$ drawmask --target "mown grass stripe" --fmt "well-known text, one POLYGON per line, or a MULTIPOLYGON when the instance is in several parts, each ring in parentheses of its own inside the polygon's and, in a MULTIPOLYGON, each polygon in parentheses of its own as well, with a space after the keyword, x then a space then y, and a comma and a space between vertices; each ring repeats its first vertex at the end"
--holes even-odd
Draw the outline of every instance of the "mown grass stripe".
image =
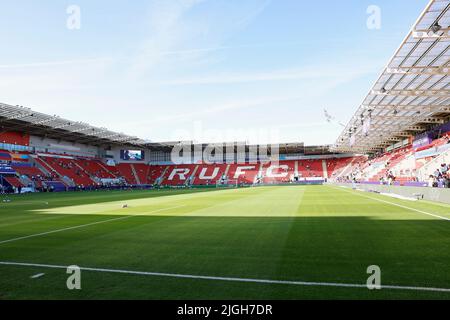
POLYGON ((3 244, 31 238, 57 233, 66 231, 78 229, 110 222, 118 221, 144 215, 170 210, 182 207, 184 206, 177 206, 156 210, 142 214, 138 214, 125 216, 116 218, 109 219, 75 226, 59 229, 49 231, 30 235, 19 237, 2 241, 0 241, 0 245, 3 244))
MULTIPOLYGON (((84 271, 110 273, 135 275, 146 276, 160 277, 181 278, 199 280, 221 281, 234 282, 269 284, 291 285, 302 286, 330 287, 351 288, 360 288, 369 290, 366 284, 335 283, 329 282, 311 282, 301 281, 279 280, 247 278, 211 276, 180 274, 153 272, 127 270, 104 268, 80 267, 80 270, 84 271)), ((420 291, 443 292, 450 292, 450 288, 423 287, 409 286, 385 285, 380 285, 381 289, 420 291)), ((67 269, 69 266, 30 263, 10 262, 0 262, 0 265, 9 266, 34 267, 52 269, 67 269)))

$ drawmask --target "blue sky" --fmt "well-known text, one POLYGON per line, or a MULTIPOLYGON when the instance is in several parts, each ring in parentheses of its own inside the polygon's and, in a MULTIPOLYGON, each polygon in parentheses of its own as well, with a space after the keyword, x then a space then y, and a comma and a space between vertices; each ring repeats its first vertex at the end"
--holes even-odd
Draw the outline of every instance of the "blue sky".
POLYGON ((314 1, 292 0, 107 0, 39 1, 31 0, 3 1, 0 5, 0 35, 3 45, 0 51, 0 102, 31 107, 36 110, 104 127, 154 141, 193 140, 200 142, 238 141, 260 142, 304 142, 310 145, 334 143, 342 128, 339 122, 346 123, 359 105, 386 64, 426 5, 429 0, 332 0, 314 1), (367 27, 367 9, 371 4, 381 8, 381 29, 372 30, 367 27), (80 30, 67 29, 67 7, 77 5, 81 11, 80 30), (325 108, 335 119, 330 123, 323 117, 325 108))

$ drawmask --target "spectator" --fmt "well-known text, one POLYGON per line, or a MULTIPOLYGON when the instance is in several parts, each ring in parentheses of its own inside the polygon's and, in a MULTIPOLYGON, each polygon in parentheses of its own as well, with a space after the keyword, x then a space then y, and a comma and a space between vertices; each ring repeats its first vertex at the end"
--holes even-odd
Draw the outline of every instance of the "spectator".
POLYGON ((428 186, 430 187, 434 187, 434 185, 435 177, 432 175, 430 175, 428 181, 428 186))
POLYGON ((440 171, 442 175, 443 173, 443 175, 447 173, 448 169, 448 168, 447 164, 444 163, 442 164, 441 165, 440 171))
POLYGON ((439 169, 435 169, 437 170, 433 173, 435 174, 433 174, 436 179, 440 177, 441 173, 439 169))

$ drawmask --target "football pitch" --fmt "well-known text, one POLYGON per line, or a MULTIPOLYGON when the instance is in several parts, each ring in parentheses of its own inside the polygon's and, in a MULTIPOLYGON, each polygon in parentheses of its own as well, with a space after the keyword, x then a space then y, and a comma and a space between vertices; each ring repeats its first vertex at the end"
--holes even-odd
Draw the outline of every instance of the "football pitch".
POLYGON ((10 197, 11 202, 0 202, 0 299, 450 299, 450 206, 422 201, 414 202, 332 186, 279 186, 233 189, 210 189, 88 192, 84 193, 36 194, 10 197), (73 265, 81 267, 81 290, 68 290, 66 267, 73 265), (369 290, 366 286, 368 266, 380 266, 382 290, 369 290))

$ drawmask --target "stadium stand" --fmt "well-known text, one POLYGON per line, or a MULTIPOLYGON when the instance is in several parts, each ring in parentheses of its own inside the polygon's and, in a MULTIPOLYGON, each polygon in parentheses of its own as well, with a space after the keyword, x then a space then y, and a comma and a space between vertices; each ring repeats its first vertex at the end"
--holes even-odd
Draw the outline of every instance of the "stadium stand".
POLYGON ((448 171, 444 170, 450 162, 450 132, 440 133, 440 137, 424 145, 414 147, 412 141, 406 145, 371 157, 363 156, 332 157, 324 159, 316 158, 297 160, 283 160, 278 162, 259 162, 255 164, 217 164, 149 165, 145 163, 119 163, 114 166, 106 165, 105 160, 57 154, 34 154, 27 152, 15 152, 16 156, 12 157, 12 153, 5 150, 0 151, 0 161, 10 163, 17 176, 5 176, 5 182, 15 187, 32 185, 38 189, 48 185, 53 186, 55 190, 64 190, 68 187, 85 187, 97 185, 104 179, 111 180, 124 179, 128 185, 193 186, 215 185, 220 181, 235 181, 239 184, 278 184, 309 180, 349 181, 353 179, 365 183, 388 183, 404 185, 436 185, 435 180, 442 180, 448 171), (433 183, 428 182, 433 175, 433 183), (26 154, 27 158, 17 156, 26 154))
POLYGON ((165 185, 172 186, 187 185, 191 185, 194 180, 196 172, 198 165, 190 164, 192 165, 180 165, 170 166, 166 171, 162 178, 162 184, 165 185))
POLYGON ((196 175, 193 181, 193 184, 198 185, 213 185, 217 183, 226 174, 228 166, 227 164, 202 164, 198 166, 196 175))
POLYGON ((432 179, 448 179, 442 175, 448 173, 445 169, 450 162, 450 144, 449 133, 445 133, 441 137, 434 140, 429 144, 415 148, 411 145, 405 146, 392 151, 380 154, 370 159, 363 157, 353 159, 350 169, 345 176, 333 176, 334 179, 351 181, 354 177, 359 182, 419 186, 429 183, 430 176, 435 177, 432 179))
POLYGON ((300 177, 324 177, 323 163, 322 160, 301 160, 303 161, 298 161, 298 172, 300 177))
POLYGON ((349 157, 344 158, 326 159, 327 169, 327 176, 331 178, 337 176, 342 173, 342 171, 346 169, 352 162, 355 158, 349 157))
POLYGON ((133 185, 137 185, 138 183, 136 176, 133 169, 132 164, 128 163, 121 163, 116 166, 111 171, 115 176, 124 178, 128 184, 133 185))
POLYGON ((295 177, 299 178, 298 177, 298 173, 296 169, 296 161, 281 161, 277 163, 270 162, 263 165, 262 172, 262 183, 266 184, 270 184, 287 183, 294 181, 295 177))
POLYGON ((165 173, 165 172, 168 168, 168 166, 152 165, 150 165, 149 168, 148 172, 147 179, 148 184, 160 184, 160 180, 165 173))
POLYGON ((261 164, 231 164, 229 167, 227 177, 228 179, 237 180, 237 184, 255 184, 257 176, 260 170, 261 164))
POLYGON ((4 180, 12 186, 17 188, 19 187, 23 187, 23 185, 17 177, 10 176, 6 176, 5 178, 4 176, 4 180))
POLYGON ((43 177, 46 175, 41 170, 36 167, 31 165, 32 164, 22 164, 20 165, 16 163, 17 164, 12 164, 12 166, 17 173, 21 175, 24 175, 30 178, 41 176, 43 177))
POLYGON ((102 163, 101 161, 93 159, 75 159, 74 162, 77 166, 81 167, 84 171, 90 175, 90 176, 103 179, 113 179, 117 178, 114 174, 107 169, 102 163))
POLYGON ((11 131, 3 131, 1 132, 0 133, 0 142, 9 144, 25 146, 29 146, 30 140, 30 136, 29 134, 25 132, 11 131))
POLYGON ((143 185, 151 184, 149 182, 149 178, 150 166, 146 164, 141 163, 137 163, 135 164, 131 164, 132 168, 133 166, 134 168, 135 175, 137 175, 138 184, 143 185))
POLYGON ((65 186, 64 177, 73 181, 73 186, 92 186, 98 184, 101 179, 115 179, 123 177, 129 185, 144 185, 179 186, 194 185, 198 186, 215 185, 219 180, 234 180, 241 184, 271 184, 288 183, 306 179, 324 179, 328 176, 330 180, 350 180, 354 178, 361 182, 374 183, 390 183, 401 184, 428 183, 429 175, 440 176, 435 173, 450 162, 450 147, 448 135, 435 140, 428 146, 415 149, 410 145, 368 159, 366 156, 340 158, 281 161, 277 163, 237 164, 201 164, 179 165, 156 165, 121 163, 116 166, 108 166, 98 159, 72 158, 64 158, 48 156, 38 156, 34 158, 36 164, 20 162, 13 163, 12 167, 21 179, 9 176, 5 181, 14 186, 27 185, 26 181, 32 181, 38 188, 50 181, 58 185, 58 189, 63 189, 61 184, 65 186), (447 148, 445 152, 439 152, 434 155, 417 159, 418 155, 424 151, 436 150, 443 147, 447 148))
POLYGON ((77 163, 71 159, 63 158, 43 157, 38 158, 61 177, 67 177, 73 181, 76 186, 88 186, 96 184, 89 176, 81 166, 77 165, 77 163))
POLYGON ((9 152, 4 150, 0 150, 0 161, 10 161, 12 160, 11 156, 9 152))

